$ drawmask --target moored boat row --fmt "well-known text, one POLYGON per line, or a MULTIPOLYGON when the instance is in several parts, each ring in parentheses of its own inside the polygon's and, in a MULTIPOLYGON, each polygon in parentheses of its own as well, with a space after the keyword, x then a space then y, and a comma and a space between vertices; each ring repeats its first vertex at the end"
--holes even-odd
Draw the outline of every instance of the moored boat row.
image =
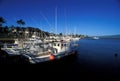
MULTIPOLYGON (((28 39, 25 41, 22 42, 25 44, 19 43, 21 42, 17 40, 18 42, 17 46, 15 43, 10 49, 7 44, 4 44, 4 47, 1 49, 4 50, 6 52, 6 56, 13 57, 18 56, 22 59, 29 63, 30 63, 34 64, 48 61, 55 60, 71 55, 74 55, 76 53, 77 49, 76 43, 73 41, 68 41, 61 39, 57 40, 56 38, 56 41, 47 42, 41 41, 38 37, 34 35, 34 36, 31 37, 33 38, 28 39), (22 48, 20 47, 18 46, 22 46, 22 48), (23 45, 20 45, 21 44, 23 45)), ((15 57, 14 59, 16 59, 15 57)))

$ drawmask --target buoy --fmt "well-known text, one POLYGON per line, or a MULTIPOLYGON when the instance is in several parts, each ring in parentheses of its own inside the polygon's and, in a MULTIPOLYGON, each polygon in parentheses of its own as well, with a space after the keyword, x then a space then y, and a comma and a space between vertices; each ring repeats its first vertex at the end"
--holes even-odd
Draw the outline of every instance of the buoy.
POLYGON ((50 54, 50 55, 49 59, 52 60, 56 59, 55 58, 53 54, 50 54))

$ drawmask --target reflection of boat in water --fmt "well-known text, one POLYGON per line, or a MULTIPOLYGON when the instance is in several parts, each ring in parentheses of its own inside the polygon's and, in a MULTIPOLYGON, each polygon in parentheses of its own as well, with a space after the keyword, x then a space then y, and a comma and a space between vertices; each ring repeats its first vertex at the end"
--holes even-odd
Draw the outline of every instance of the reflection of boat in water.
POLYGON ((94 37, 92 38, 96 40, 99 39, 99 37, 95 37, 97 36, 94 37))

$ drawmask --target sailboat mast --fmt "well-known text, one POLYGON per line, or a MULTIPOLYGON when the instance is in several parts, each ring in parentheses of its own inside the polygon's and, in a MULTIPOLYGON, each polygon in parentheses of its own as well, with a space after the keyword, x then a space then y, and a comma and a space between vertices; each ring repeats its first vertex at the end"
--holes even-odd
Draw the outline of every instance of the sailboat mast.
POLYGON ((74 29, 74 37, 76 37, 76 26, 74 29))
POLYGON ((57 35, 57 6, 55 9, 55 32, 57 35))
POLYGON ((67 29, 68 31, 67 27, 66 18, 66 9, 64 9, 64 13, 65 21, 65 34, 67 37, 67 29))

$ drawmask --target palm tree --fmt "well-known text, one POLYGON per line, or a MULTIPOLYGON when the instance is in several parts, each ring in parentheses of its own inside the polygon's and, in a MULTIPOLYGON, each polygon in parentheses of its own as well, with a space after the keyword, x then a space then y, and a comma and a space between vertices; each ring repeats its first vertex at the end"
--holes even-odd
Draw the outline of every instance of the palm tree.
POLYGON ((0 27, 2 27, 2 24, 6 22, 5 21, 3 17, 0 17, 0 27))
POLYGON ((21 29, 22 25, 25 25, 25 23, 21 18, 19 21, 18 19, 16 23, 20 25, 20 30, 18 32, 22 35, 23 35, 23 31, 22 27, 21 29))
POLYGON ((21 18, 19 21, 18 19, 16 23, 20 25, 20 27, 23 25, 25 25, 25 23, 21 18))

